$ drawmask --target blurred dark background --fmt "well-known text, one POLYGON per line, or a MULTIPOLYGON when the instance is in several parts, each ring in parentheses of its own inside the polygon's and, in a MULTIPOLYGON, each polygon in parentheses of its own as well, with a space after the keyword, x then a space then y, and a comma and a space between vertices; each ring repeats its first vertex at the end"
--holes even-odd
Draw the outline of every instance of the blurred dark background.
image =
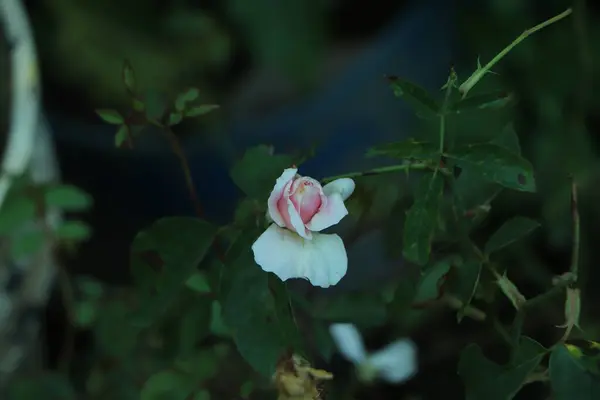
MULTIPOLYGON (((225 0, 221 1, 159 0, 32 0, 27 2, 36 36, 41 61, 45 114, 51 125, 64 180, 87 190, 96 199, 93 211, 85 217, 95 230, 93 238, 64 260, 72 274, 91 275, 106 283, 119 285, 128 283, 128 247, 136 232, 160 216, 193 214, 179 162, 158 135, 144 135, 131 150, 114 148, 114 127, 104 124, 93 111, 98 108, 128 109, 128 98, 121 79, 122 60, 129 59, 149 97, 160 103, 162 93, 177 92, 191 85, 200 89, 202 101, 222 105, 219 111, 177 127, 207 219, 220 223, 230 220, 240 194, 228 177, 228 168, 251 144, 272 144, 277 152, 302 153, 314 147, 315 155, 304 164, 301 173, 319 178, 375 166, 362 156, 366 146, 415 135, 416 117, 388 88, 383 75, 398 75, 435 92, 445 83, 451 65, 463 80, 476 68, 478 56, 484 64, 522 32, 573 5, 574 15, 526 39, 493 70, 499 74, 487 76, 477 90, 500 88, 515 92, 519 104, 505 116, 483 114, 458 126, 468 134, 500 127, 513 119, 525 155, 536 167, 539 192, 534 197, 508 191, 496 201, 482 234, 496 229, 503 220, 518 213, 539 219, 545 226, 531 240, 505 256, 527 296, 546 289, 553 275, 566 271, 571 248, 571 230, 568 174, 573 174, 579 183, 583 224, 582 271, 585 286, 584 326, 592 336, 600 333, 595 287, 598 283, 596 238, 600 213, 598 138, 600 31, 597 5, 583 1, 455 0, 368 2, 353 0, 225 0)), ((368 390, 362 398, 445 399, 464 398, 462 384, 454 371, 460 349, 470 342, 494 343, 483 328, 470 320, 457 325, 453 314, 447 313, 419 326, 412 334, 423 349, 421 374, 407 385, 395 389, 382 385, 368 390)), ((48 365, 55 365, 63 338, 64 314, 57 294, 51 301, 47 315, 48 365)), ((345 285, 378 285, 389 273, 390 264, 383 253, 368 271, 353 268, 345 285)), ((558 333, 547 321, 561 322, 562 307, 559 302, 547 315, 532 319, 527 333, 543 342, 555 340, 558 333)), ((518 398, 546 398, 535 384, 527 388, 518 398)), ((350 251, 358 260, 371 247, 358 242, 350 251)), ((84 351, 90 339, 84 332, 77 339, 77 351, 84 351)), ((367 340, 377 345, 390 335, 384 331, 367 340)))

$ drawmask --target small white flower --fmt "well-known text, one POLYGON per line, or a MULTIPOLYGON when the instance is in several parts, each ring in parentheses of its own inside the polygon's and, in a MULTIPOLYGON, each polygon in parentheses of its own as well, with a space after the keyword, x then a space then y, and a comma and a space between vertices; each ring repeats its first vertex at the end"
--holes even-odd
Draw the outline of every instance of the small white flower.
POLYGON ((393 342, 382 349, 371 354, 366 352, 360 333, 353 324, 341 323, 330 325, 330 333, 339 350, 340 354, 355 365, 358 371, 360 379, 364 381, 369 382, 376 378, 380 378, 392 384, 397 384, 411 379, 416 373, 418 369, 417 360, 417 352, 416 345, 410 339, 403 339, 393 342))
POLYGON ((285 169, 277 180, 268 200, 268 219, 273 222, 252 246, 256 263, 265 271, 274 273, 283 281, 293 278, 303 278, 309 280, 312 285, 325 288, 337 284, 346 273, 348 260, 342 239, 336 234, 323 234, 319 232, 340 222, 348 213, 344 202, 354 191, 355 185, 352 179, 344 178, 336 180, 322 187, 319 182, 311 178, 297 175, 297 168, 285 169))

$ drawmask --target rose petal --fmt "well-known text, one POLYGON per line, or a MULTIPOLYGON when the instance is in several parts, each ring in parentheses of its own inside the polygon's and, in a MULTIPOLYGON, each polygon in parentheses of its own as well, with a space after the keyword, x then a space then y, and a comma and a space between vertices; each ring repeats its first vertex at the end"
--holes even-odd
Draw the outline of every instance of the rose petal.
POLYGON ((268 202, 268 211, 271 218, 276 224, 282 227, 285 227, 285 223, 284 219, 281 215, 277 208, 277 203, 282 196, 285 188, 288 183, 296 177, 297 169, 295 168, 290 168, 284 170, 281 176, 277 179, 274 187, 269 197, 268 202))
POLYGON ((312 239, 312 235, 311 231, 307 228, 302 220, 300 215, 298 211, 290 198, 287 198, 287 208, 289 217, 289 221, 292 227, 287 227, 294 230, 297 234, 306 239, 310 240, 312 239))
POLYGON ((360 333, 353 324, 341 323, 330 325, 329 331, 341 355, 345 357, 349 361, 355 364, 361 364, 366 358, 366 351, 360 333))
POLYGON ((345 274, 347 269, 347 255, 341 238, 336 235, 315 235, 312 241, 305 240, 293 232, 273 224, 256 240, 252 247, 256 263, 265 271, 274 273, 283 281, 293 278, 301 278, 308 279, 313 286, 327 287, 337 284, 345 274))
POLYGON ((413 377, 416 373, 418 369, 417 362, 417 349, 415 343, 408 339, 403 339, 392 343, 368 357, 367 363, 378 371, 378 375, 383 379, 390 383, 400 383, 413 377))
POLYGON ((317 232, 332 226, 340 222, 349 213, 345 206, 341 194, 337 193, 333 193, 326 197, 326 202, 314 216, 306 225, 306 226, 310 231, 317 232))
POLYGON ((348 178, 340 178, 329 183, 324 186, 323 189, 324 192, 327 197, 334 193, 339 193, 344 201, 354 192, 355 188, 355 183, 352 179, 348 178))

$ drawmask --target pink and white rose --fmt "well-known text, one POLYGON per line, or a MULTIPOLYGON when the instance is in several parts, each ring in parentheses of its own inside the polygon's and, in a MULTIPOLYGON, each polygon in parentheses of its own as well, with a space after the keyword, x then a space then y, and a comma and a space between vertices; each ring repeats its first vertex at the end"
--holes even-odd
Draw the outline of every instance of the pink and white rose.
POLYGON ((323 186, 313 178, 297 175, 297 168, 284 169, 282 174, 277 180, 268 200, 268 215, 274 223, 257 239, 252 248, 256 262, 263 270, 274 273, 283 281, 293 278, 303 278, 309 280, 312 285, 325 288, 337 284, 346 273, 348 260, 342 239, 336 234, 323 234, 319 232, 340 222, 348 213, 344 202, 353 192, 355 187, 354 180, 347 178, 339 179, 323 186))

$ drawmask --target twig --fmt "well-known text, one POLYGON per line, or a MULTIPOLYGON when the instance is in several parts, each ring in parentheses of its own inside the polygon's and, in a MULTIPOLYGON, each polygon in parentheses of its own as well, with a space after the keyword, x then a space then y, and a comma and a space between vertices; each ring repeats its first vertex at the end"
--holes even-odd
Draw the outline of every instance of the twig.
POLYGON ((571 262, 569 270, 572 274, 575 280, 577 280, 579 267, 580 239, 580 217, 578 203, 578 194, 577 185, 574 178, 572 178, 571 189, 571 208, 573 223, 573 240, 572 247, 571 262))

